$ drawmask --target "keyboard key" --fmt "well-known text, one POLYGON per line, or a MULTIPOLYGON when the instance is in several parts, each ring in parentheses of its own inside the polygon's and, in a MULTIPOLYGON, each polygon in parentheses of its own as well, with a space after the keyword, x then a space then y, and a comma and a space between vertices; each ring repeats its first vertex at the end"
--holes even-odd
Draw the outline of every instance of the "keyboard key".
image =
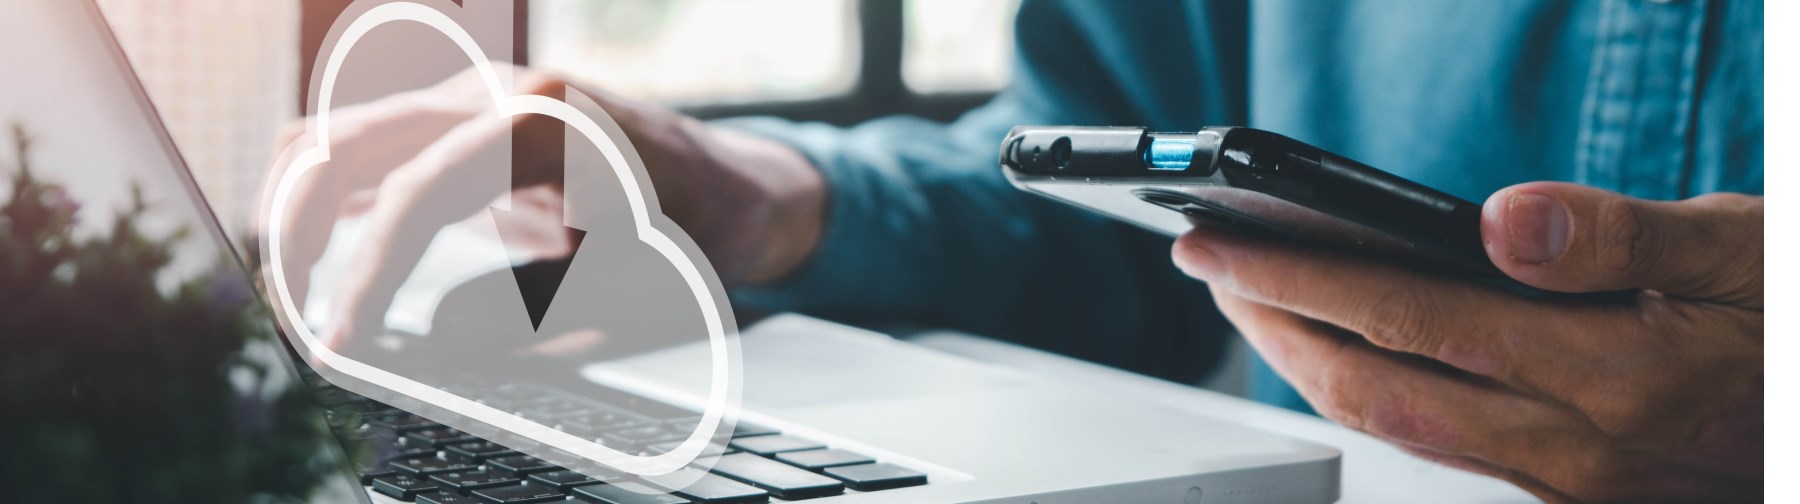
POLYGON ((628 411, 634 414, 656 420, 671 420, 691 417, 697 415, 695 411, 678 407, 659 401, 651 400, 642 396, 628 393, 620 390, 584 384, 582 397, 599 401, 619 410, 628 411))
POLYGON ((816 472, 828 467, 832 467, 870 463, 875 462, 872 457, 837 449, 824 449, 777 453, 772 458, 802 468, 816 472))
POLYGON ((665 419, 664 423, 678 429, 690 432, 697 429, 702 418, 699 416, 688 416, 684 417, 666 420, 665 419))
POLYGON ((457 444, 481 440, 480 438, 455 429, 447 428, 440 428, 408 432, 405 436, 409 439, 409 443, 414 442, 437 448, 450 444, 457 444))
POLYGON ((566 491, 582 486, 598 484, 602 482, 622 477, 622 475, 604 479, 597 479, 576 471, 564 469, 528 475, 528 479, 533 482, 566 491))
POLYGON ((652 422, 650 418, 621 411, 605 410, 597 410, 584 414, 562 417, 555 420, 554 425, 567 432, 581 436, 595 436, 604 431, 626 427, 646 424, 652 422))
POLYGON ((477 441, 444 446, 444 451, 469 460, 478 462, 493 458, 505 457, 519 455, 519 452, 490 441, 477 441))
POLYGON ((403 412, 390 413, 373 415, 364 418, 369 425, 389 429, 400 433, 441 427, 441 425, 414 414, 403 412))
POLYGON ((702 473, 694 483, 684 488, 677 488, 673 483, 692 479, 697 470, 689 468, 680 470, 663 476, 650 476, 642 478, 654 486, 672 490, 677 494, 688 499, 707 504, 751 504, 767 502, 769 498, 769 492, 717 475, 702 473))
POLYGON ((368 486, 373 484, 373 481, 378 478, 398 475, 398 472, 390 469, 385 470, 379 470, 363 473, 359 473, 359 479, 362 485, 368 486))
POLYGON ((362 441, 373 442, 377 441, 392 444, 401 438, 401 434, 392 430, 367 424, 359 417, 352 415, 344 415, 327 412, 327 422, 346 422, 341 424, 334 424, 334 430, 345 443, 362 441), (355 419, 353 424, 344 420, 347 416, 355 419))
POLYGON ((338 412, 370 416, 402 413, 401 411, 386 404, 371 400, 365 399, 361 399, 333 406, 331 409, 338 412))
POLYGON ((485 504, 481 500, 475 497, 459 494, 453 491, 441 489, 435 492, 424 492, 416 496, 416 502, 427 504, 485 504))
POLYGON ((755 424, 742 422, 736 424, 732 437, 737 438, 779 434, 779 430, 772 428, 755 424))
MULTIPOLYGON (((679 440, 653 444, 645 447, 644 451, 654 454, 660 454, 670 452, 680 445, 683 441, 679 440)), ((738 452, 726 446, 709 443, 702 450, 698 456, 704 457, 720 455, 738 452)))
POLYGON ((648 445, 687 438, 692 432, 678 432, 665 425, 659 424, 651 424, 642 426, 618 429, 601 433, 598 439, 605 446, 619 450, 628 452, 640 450, 648 445))
POLYGON ((371 486, 375 491, 394 498, 411 502, 417 494, 424 492, 438 490, 436 483, 424 478, 402 475, 391 476, 376 478, 372 481, 371 486))
POLYGON ((389 463, 397 458, 382 455, 378 453, 369 453, 358 456, 355 471, 359 476, 363 485, 370 485, 374 478, 389 476, 399 474, 389 463))
POLYGON ((467 471, 477 469, 477 465, 470 463, 434 458, 414 458, 389 461, 389 466, 405 475, 422 477, 442 473, 458 471, 467 471))
POLYGON ((825 448, 825 444, 786 435, 775 434, 736 439, 730 443, 734 448, 761 455, 770 455, 783 452, 819 449, 825 448))
POLYGON ((744 482, 767 491, 778 499, 796 500, 841 494, 846 486, 840 481, 749 453, 739 453, 721 457, 712 469, 713 473, 744 482))
POLYGON ((513 486, 500 486, 473 491, 474 497, 481 497, 482 502, 490 502, 490 504, 535 504, 535 502, 559 502, 569 499, 569 493, 539 484, 530 484, 513 484, 513 486))
POLYGON ((500 457, 487 460, 486 463, 490 468, 514 474, 522 477, 532 473, 559 470, 559 467, 527 455, 516 455, 507 457, 500 457))
POLYGON ((552 419, 588 413, 594 410, 597 405, 590 401, 571 399, 553 399, 525 405, 517 408, 522 415, 534 419, 552 419))
POLYGON ((392 459, 414 459, 414 457, 430 457, 437 454, 437 448, 417 443, 406 443, 396 432, 378 427, 370 427, 360 431, 361 436, 344 438, 344 448, 353 454, 369 454, 370 461, 392 461, 392 459))
MULTIPOLYGON (((777 429, 741 421, 736 424, 732 434, 733 438, 756 436, 781 433, 777 429)), ((692 432, 698 428, 701 418, 696 416, 667 421, 668 424, 684 432, 692 432)))
POLYGON ((447 488, 464 493, 479 489, 513 485, 517 485, 524 480, 510 473, 490 470, 470 470, 441 473, 431 476, 432 480, 447 488))
POLYGON ((476 496, 491 504, 529 504, 562 501, 566 499, 567 494, 557 489, 537 485, 524 484, 478 490, 471 493, 476 496))
POLYGON ((520 404, 531 403, 557 397, 557 395, 545 389, 533 386, 515 385, 505 385, 498 387, 473 389, 467 391, 465 396, 481 400, 494 399, 520 404))
POLYGON ((860 491, 872 491, 920 485, 927 483, 927 476, 923 473, 887 463, 875 463, 835 467, 823 469, 825 474, 844 481, 852 489, 860 491))
POLYGON ((658 492, 655 488, 628 482, 620 482, 615 484, 595 485, 578 488, 573 491, 576 498, 584 501, 605 504, 690 504, 689 500, 676 496, 663 493, 645 493, 649 492, 658 492))
POLYGON ((399 473, 384 463, 377 465, 371 464, 360 467, 356 470, 362 485, 371 485, 373 480, 382 477, 393 476, 399 473))
POLYGON ((385 452, 382 452, 382 459, 389 459, 389 461, 398 461, 398 459, 428 459, 428 457, 437 457, 437 448, 432 448, 432 446, 407 446, 395 445, 390 448, 385 448, 385 452))

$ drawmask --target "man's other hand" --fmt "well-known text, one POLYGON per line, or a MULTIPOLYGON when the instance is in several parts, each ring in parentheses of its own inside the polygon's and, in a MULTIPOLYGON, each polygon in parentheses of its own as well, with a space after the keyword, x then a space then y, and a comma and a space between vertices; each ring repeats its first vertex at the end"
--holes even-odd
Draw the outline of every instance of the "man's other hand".
POLYGON ((1759 498, 1763 479, 1763 199, 1735 194, 1713 194, 1677 202, 1647 201, 1571 184, 1527 183, 1496 192, 1485 204, 1481 229, 1489 257, 1504 273, 1534 287, 1567 292, 1635 290, 1634 298, 1624 305, 1529 299, 1469 282, 1420 272, 1368 258, 1263 242, 1201 228, 1179 239, 1172 255, 1186 273, 1210 283, 1220 307, 1252 345, 1323 414, 1430 460, 1508 480, 1550 501, 1739 501, 1759 498))

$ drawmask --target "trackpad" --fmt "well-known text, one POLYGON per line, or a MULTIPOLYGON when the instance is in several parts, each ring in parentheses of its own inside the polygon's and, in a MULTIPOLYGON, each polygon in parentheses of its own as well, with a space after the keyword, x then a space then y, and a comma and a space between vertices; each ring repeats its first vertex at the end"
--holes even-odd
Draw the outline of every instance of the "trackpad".
MULTIPOLYGON (((1028 374, 915 346, 872 332, 798 316, 775 316, 744 331, 741 340, 744 404, 759 409, 793 409, 819 405, 882 400, 932 395, 959 394, 1028 384, 1034 377, 1028 374)), ((608 363, 596 364, 583 369, 583 376, 606 385, 619 386, 618 380, 651 382, 657 388, 668 387, 685 394, 704 397, 711 372, 706 345, 691 344, 608 363)))

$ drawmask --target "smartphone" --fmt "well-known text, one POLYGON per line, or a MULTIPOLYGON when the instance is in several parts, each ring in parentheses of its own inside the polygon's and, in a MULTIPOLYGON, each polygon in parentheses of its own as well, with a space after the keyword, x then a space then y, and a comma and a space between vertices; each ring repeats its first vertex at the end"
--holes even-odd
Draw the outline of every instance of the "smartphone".
POLYGON ((1484 279, 1525 294, 1543 294, 1508 278, 1489 261, 1480 238, 1480 205, 1272 132, 1242 127, 1209 127, 1196 132, 1158 133, 1135 127, 1021 126, 1013 128, 1001 143, 999 161, 1006 176, 1017 188, 1090 210, 1170 236, 1180 235, 1202 221, 1253 235, 1370 255, 1455 275, 1484 279))

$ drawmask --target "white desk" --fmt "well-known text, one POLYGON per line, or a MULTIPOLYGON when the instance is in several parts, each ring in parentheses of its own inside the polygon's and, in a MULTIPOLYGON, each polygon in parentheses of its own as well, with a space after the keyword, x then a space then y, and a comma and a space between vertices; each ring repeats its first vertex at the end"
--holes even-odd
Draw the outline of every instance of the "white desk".
POLYGON ((1444 467, 1405 453, 1377 439, 1323 419, 1195 387, 1173 383, 999 341, 959 333, 937 331, 910 336, 907 340, 929 348, 977 360, 1036 371, 1121 393, 1129 393, 1169 407, 1244 424, 1336 447, 1343 452, 1342 503, 1531 503, 1539 500, 1504 481, 1444 467))

